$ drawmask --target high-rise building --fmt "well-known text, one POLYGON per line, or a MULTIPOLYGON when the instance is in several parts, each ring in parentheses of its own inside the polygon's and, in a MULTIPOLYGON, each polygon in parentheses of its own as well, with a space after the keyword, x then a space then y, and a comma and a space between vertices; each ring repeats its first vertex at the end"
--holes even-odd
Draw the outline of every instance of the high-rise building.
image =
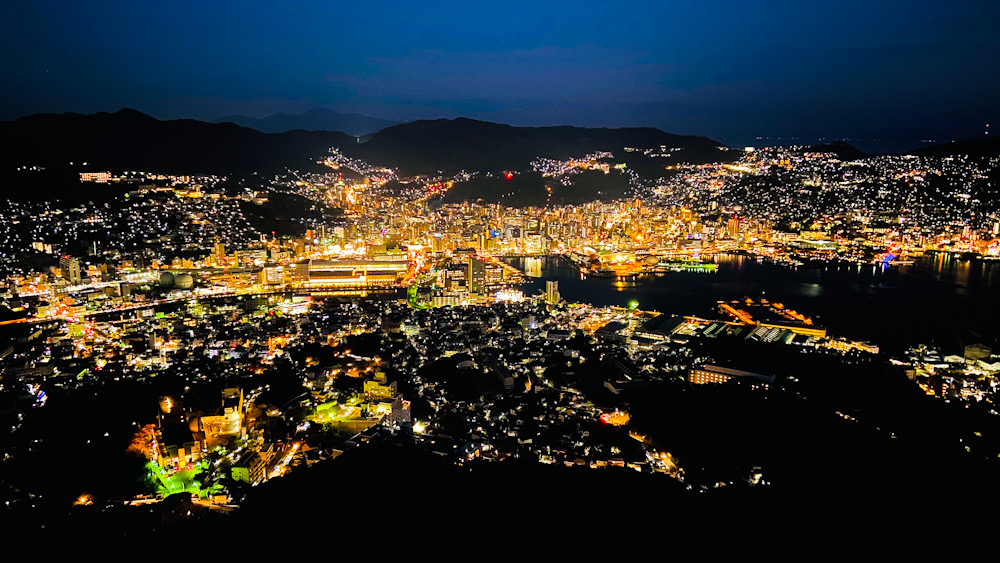
POLYGON ((729 238, 736 239, 740 235, 741 229, 740 221, 738 217, 734 215, 728 222, 727 226, 727 230, 729 238))
POLYGON ((467 282, 469 291, 473 293, 481 294, 486 292, 486 262, 476 258, 470 257, 469 262, 467 282))
POLYGON ((546 303, 551 304, 557 304, 560 300, 560 295, 558 289, 558 281, 546 281, 546 303))
POLYGON ((78 258, 73 258, 67 255, 62 257, 59 264, 60 270, 63 278, 70 282, 71 285, 78 285, 82 283, 81 270, 80 264, 78 258))
POLYGON ((213 247, 213 252, 216 262, 220 263, 224 261, 226 256, 225 249, 225 244, 220 239, 215 239, 213 247))

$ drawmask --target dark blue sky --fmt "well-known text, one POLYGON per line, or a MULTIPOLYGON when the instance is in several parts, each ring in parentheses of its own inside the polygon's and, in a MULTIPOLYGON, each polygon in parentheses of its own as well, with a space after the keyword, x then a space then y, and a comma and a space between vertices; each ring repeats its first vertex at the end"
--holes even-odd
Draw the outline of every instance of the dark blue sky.
POLYGON ((222 2, 68 2, 14 0, 0 7, 1 70, 0 120, 38 112, 90 112, 133 107, 159 118, 213 118, 236 112, 258 117, 281 111, 295 112, 318 106, 399 120, 464 116, 522 125, 655 126, 669 131, 735 139, 756 135, 935 137, 974 137, 997 115, 1000 81, 1000 2, 845 1, 841 2, 541 2, 222 2))

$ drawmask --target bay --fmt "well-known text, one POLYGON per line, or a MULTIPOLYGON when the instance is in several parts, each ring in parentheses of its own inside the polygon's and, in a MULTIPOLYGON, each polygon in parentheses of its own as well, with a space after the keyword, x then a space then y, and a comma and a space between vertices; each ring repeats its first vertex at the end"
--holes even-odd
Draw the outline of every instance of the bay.
POLYGON ((635 281, 583 278, 573 263, 559 256, 504 258, 507 263, 529 273, 531 281, 523 288, 526 294, 544 291, 546 280, 558 280, 560 295, 566 300, 604 306, 625 306, 634 299, 641 309, 663 313, 718 318, 717 301, 765 297, 812 317, 818 324, 827 327, 829 334, 878 344, 883 351, 897 353, 917 343, 939 345, 945 353, 961 354, 965 345, 981 343, 998 350, 1000 299, 1000 262, 962 259, 949 253, 929 253, 916 259, 912 265, 889 266, 844 264, 794 268, 756 260, 751 256, 726 254, 713 257, 719 267, 716 273, 677 272, 639 278, 635 281))

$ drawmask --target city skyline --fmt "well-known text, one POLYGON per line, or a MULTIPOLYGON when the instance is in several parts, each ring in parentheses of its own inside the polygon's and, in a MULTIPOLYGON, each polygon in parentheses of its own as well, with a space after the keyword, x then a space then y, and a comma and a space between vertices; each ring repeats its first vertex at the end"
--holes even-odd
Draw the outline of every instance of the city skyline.
POLYGON ((79 5, 44 1, 0 7, 0 187, 0 424, 0 518, 16 546, 51 537, 77 550, 121 545, 240 548, 248 530, 327 551, 385 535, 405 549, 469 540, 534 548, 534 536, 579 543, 581 529, 636 546, 690 524, 712 534, 742 529, 783 542, 798 535, 768 510, 815 529, 875 518, 870 530, 897 544, 885 523, 924 529, 938 502, 965 504, 993 494, 1000 452, 1000 144, 987 130, 996 110, 1000 7, 984 2, 754 3, 401 3, 95 3, 79 5), (751 502, 762 508, 756 526, 718 519, 751 502))

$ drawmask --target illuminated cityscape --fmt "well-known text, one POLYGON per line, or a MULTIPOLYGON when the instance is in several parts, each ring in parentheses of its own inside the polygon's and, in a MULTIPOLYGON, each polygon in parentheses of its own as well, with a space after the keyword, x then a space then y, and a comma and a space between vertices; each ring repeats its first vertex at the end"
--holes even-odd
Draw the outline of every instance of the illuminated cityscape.
MULTIPOLYGON (((636 111, 649 111, 649 123, 691 131, 706 110, 679 87, 665 91, 645 73, 688 73, 694 63, 627 66, 636 90, 608 87, 625 76, 601 67, 636 57, 577 45, 514 50, 504 65, 483 54, 482 83, 422 70, 420 76, 468 92, 452 101, 414 76, 424 67, 466 68, 459 47, 442 47, 456 59, 443 64, 434 49, 414 51, 427 60, 407 67, 383 52, 379 69, 352 78, 340 112, 296 106, 322 96, 292 75, 338 84, 349 71, 267 70, 302 92, 265 88, 246 104, 190 89, 168 101, 130 94, 147 106, 226 118, 160 120, 140 112, 38 113, 118 103, 123 91, 77 90, 78 106, 52 95, 51 109, 39 108, 30 94, 10 97, 13 113, 0 123, 0 391, 0 420, 10 428, 0 443, 0 516, 34 533, 145 537, 264 528, 305 536, 324 533, 332 522, 378 521, 390 530, 416 522, 461 528, 480 510, 494 526, 524 525, 522 510, 585 511, 558 521, 559 530, 595 520, 628 521, 632 533, 661 521, 644 513, 652 505, 676 506, 675 517, 753 502, 779 504, 815 497, 815 510, 855 511, 877 497, 934 500, 923 495, 989 482, 1000 460, 1000 152, 982 106, 969 101, 977 124, 957 109, 926 125, 931 138, 899 134, 904 150, 879 150, 852 108, 840 121, 866 137, 801 135, 789 115, 839 134, 841 123, 761 90, 759 111, 791 133, 782 138, 745 134, 767 123, 753 115, 724 139, 727 109, 703 123, 720 140, 633 125, 636 111), (532 96, 513 98, 497 90, 498 75, 532 96), (578 48, 594 66, 576 69, 578 48)), ((693 91, 742 107, 711 80, 693 91)), ((886 131, 901 131, 904 115, 886 111, 886 131)), ((344 53, 363 39, 344 31, 344 53)), ((815 98, 835 112, 841 102, 815 98)), ((154 60, 150 68, 179 79, 154 60)))

